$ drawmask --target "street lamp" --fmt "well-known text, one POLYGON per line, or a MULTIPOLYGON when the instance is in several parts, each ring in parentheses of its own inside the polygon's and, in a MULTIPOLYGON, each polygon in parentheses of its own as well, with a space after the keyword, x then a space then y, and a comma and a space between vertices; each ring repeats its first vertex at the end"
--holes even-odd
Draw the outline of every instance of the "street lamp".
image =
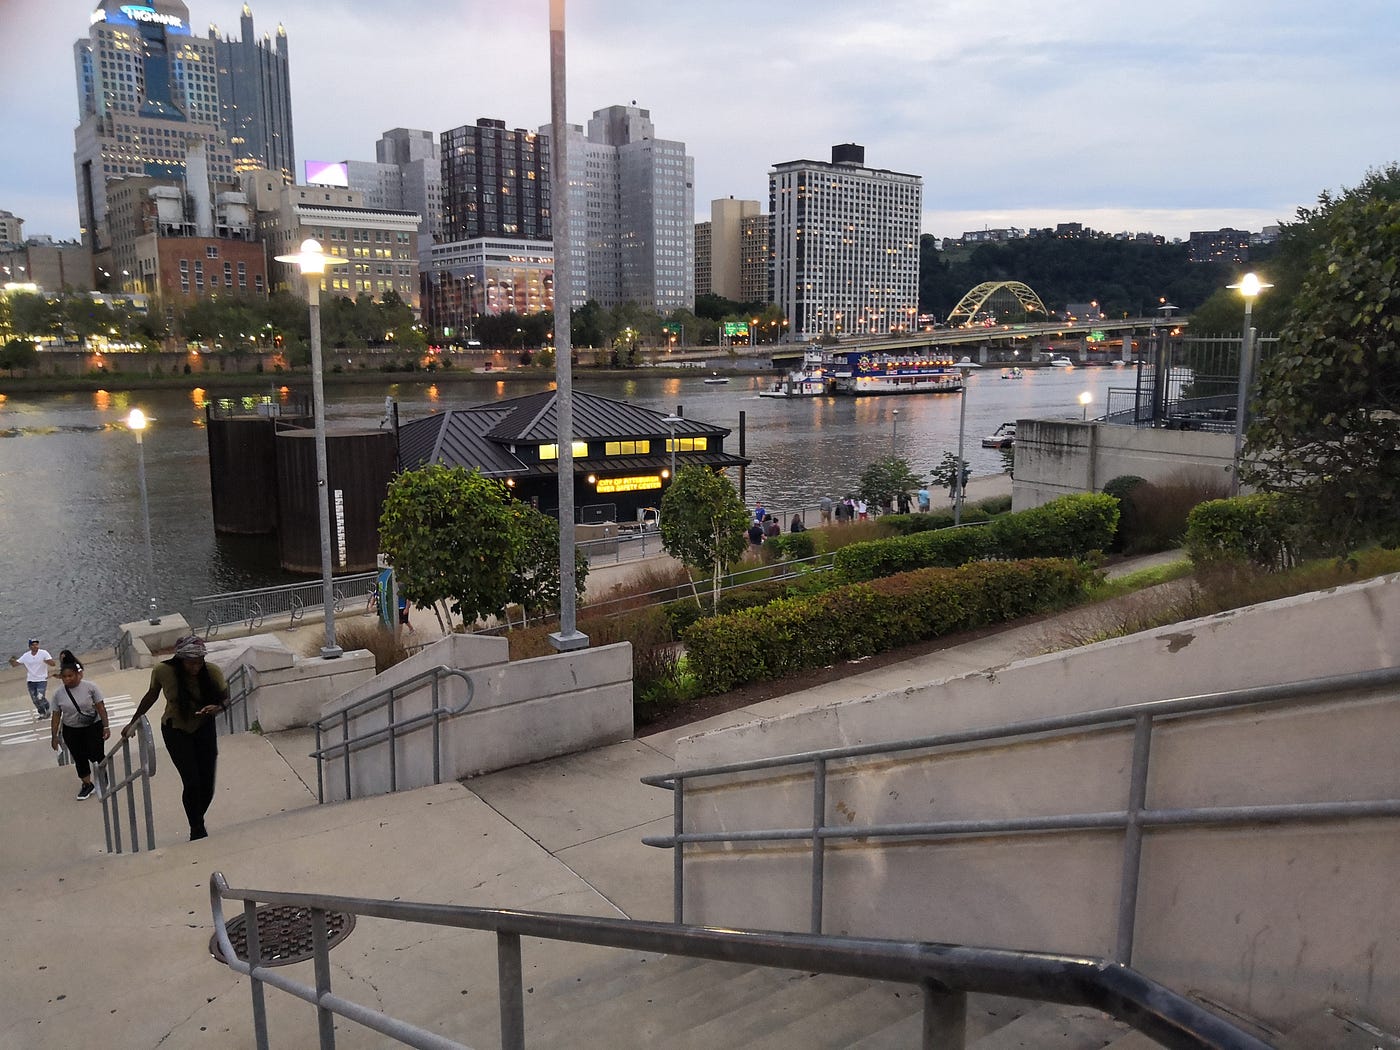
POLYGON ((1088 391, 1084 391, 1078 396, 1078 400, 1081 406, 1082 412, 1082 420, 1087 421, 1087 412, 1089 404, 1092 402, 1092 394, 1088 391))
POLYGON ((892 457, 897 457, 898 453, 898 444, 897 439, 899 416, 899 408, 894 408, 892 412, 892 446, 891 453, 892 457))
POLYGON ((1254 298, 1262 291, 1274 286, 1269 283, 1263 282, 1253 273, 1246 273, 1238 283, 1226 287, 1239 290, 1245 301, 1244 321, 1240 353, 1233 463, 1232 493, 1237 495, 1239 491, 1243 444, 1247 418, 1247 400, 1252 381, 1254 332, 1251 325, 1252 305, 1254 298))
POLYGON ((153 625, 159 624, 160 620, 156 613, 157 603, 154 593, 154 580, 153 559, 143 441, 143 432, 151 420, 138 408, 133 408, 127 419, 127 426, 135 436, 138 450, 138 482, 142 511, 146 567, 146 588, 149 598, 149 622, 153 625))
POLYGON ((671 456, 671 479, 673 484, 676 476, 676 449, 675 430, 676 426, 684 422, 684 418, 671 413, 660 421, 668 426, 670 435, 669 444, 671 456))
POLYGON ((965 355, 956 365, 962 378, 962 390, 960 396, 960 409, 957 458, 955 466, 955 475, 956 493, 954 509, 954 526, 960 525, 962 507, 965 495, 965 471, 963 463, 965 427, 965 411, 970 371, 981 367, 965 355))
POLYGON ((277 261, 297 266, 306 281, 309 306, 315 454, 317 474, 317 495, 320 544, 325 642, 320 654, 325 660, 340 657, 343 651, 336 643, 334 615, 334 596, 331 559, 328 474, 325 429, 320 312, 320 295, 321 281, 328 265, 345 265, 345 260, 325 255, 316 239, 303 240, 298 254, 275 257, 277 261))

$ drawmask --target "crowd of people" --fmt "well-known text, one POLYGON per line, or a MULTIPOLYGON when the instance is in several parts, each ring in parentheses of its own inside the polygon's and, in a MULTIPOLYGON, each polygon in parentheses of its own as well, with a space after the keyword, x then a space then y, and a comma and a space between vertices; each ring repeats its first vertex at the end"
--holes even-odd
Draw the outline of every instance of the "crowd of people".
MULTIPOLYGON (((216 715, 228 707, 229 688, 220 668, 207 661, 205 642, 196 635, 179 638, 170 657, 153 665, 149 686, 120 735, 128 739, 135 735, 145 714, 163 694, 165 705, 160 718, 161 735, 167 752, 183 783, 182 800, 192 840, 206 838, 205 816, 214 796, 217 762, 216 715)), ((25 667, 27 689, 38 720, 50 719, 50 748, 70 755, 80 782, 76 800, 85 800, 105 789, 100 772, 104 759, 105 742, 112 736, 105 696, 95 683, 85 680, 83 665, 71 651, 63 648, 57 660, 32 637, 27 652, 10 657, 10 666, 25 667), (59 686, 51 686, 50 677, 57 677, 59 686)))

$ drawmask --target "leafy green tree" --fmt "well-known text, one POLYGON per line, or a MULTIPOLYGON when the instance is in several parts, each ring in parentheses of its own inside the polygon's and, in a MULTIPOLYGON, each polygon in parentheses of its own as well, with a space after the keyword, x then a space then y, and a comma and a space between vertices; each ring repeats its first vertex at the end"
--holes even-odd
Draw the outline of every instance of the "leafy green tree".
POLYGON ((519 544, 516 518, 501 484, 485 479, 478 471, 433 465, 399 473, 389 485, 380 518, 380 547, 397 573, 402 593, 414 604, 444 606, 468 624, 503 609, 510 599, 512 572, 519 544))
POLYGON ((660 530, 664 550, 690 567, 711 574, 713 608, 718 608, 722 575, 729 566, 740 559, 747 549, 746 531, 750 518, 733 485, 727 477, 702 466, 692 465, 680 469, 662 499, 660 530))
MULTIPOLYGON (((539 512, 525 503, 515 501, 510 504, 510 511, 515 520, 517 543, 507 595, 508 603, 520 604, 528 616, 559 612, 561 596, 561 582, 559 568, 560 526, 556 518, 539 512)), ((589 568, 586 555, 575 547, 575 578, 577 599, 582 600, 589 568)))
POLYGON ((51 335, 61 330, 61 324, 56 313, 56 305, 43 296, 35 293, 24 292, 15 294, 9 297, 11 314, 10 327, 15 334, 39 337, 51 335))
POLYGON ((919 487, 921 478, 912 471, 907 461, 898 457, 890 457, 870 463, 861 474, 859 488, 861 498, 875 507, 888 508, 897 504, 902 496, 907 503, 911 492, 919 487))
POLYGON ((1324 193, 1319 208, 1307 214, 1308 238, 1318 245, 1283 328, 1277 351, 1262 363, 1247 456, 1252 462, 1242 479, 1262 489, 1288 493, 1301 509, 1314 535, 1340 554, 1373 537, 1400 544, 1400 298, 1400 193, 1400 173, 1393 165, 1385 176, 1375 175, 1360 187, 1334 198, 1324 193))
POLYGON ((30 340, 22 338, 13 338, 6 342, 0 349, 0 367, 6 368, 12 377, 16 369, 29 369, 37 363, 38 353, 34 343, 30 340))
POLYGON ((938 466, 929 472, 932 479, 937 486, 952 490, 960 463, 965 478, 969 469, 967 459, 959 460, 955 454, 944 451, 938 466))

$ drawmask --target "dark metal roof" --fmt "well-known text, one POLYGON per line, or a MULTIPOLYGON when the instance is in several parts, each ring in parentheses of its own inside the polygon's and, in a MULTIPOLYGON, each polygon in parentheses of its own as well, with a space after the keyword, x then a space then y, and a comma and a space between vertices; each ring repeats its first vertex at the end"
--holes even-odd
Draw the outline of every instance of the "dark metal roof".
MULTIPOLYGON (((669 436, 670 428, 662 421, 667 416, 663 413, 587 392, 575 391, 573 395, 573 435, 575 440, 653 438, 669 436)), ((552 390, 498 402, 497 407, 511 407, 510 414, 485 435, 499 441, 534 444, 555 442, 557 435, 556 392, 552 390)), ((680 436, 728 436, 729 429, 688 419, 676 426, 675 433, 680 436)))

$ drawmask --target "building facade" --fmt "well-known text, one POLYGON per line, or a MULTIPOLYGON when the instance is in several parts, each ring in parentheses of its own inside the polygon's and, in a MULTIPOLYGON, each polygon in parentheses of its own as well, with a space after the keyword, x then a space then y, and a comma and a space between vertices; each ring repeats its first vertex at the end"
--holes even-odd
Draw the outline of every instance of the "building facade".
POLYGON ((710 273, 710 290, 715 294, 736 301, 746 301, 741 290, 745 242, 743 229, 745 220, 751 219, 761 213, 759 201, 740 200, 730 197, 711 201, 709 269, 710 273))
POLYGON ((552 311, 554 307, 554 255, 551 241, 483 237, 431 246, 423 275, 422 299, 425 320, 434 333, 453 343, 464 344, 475 338, 475 319, 483 315, 492 316, 508 313, 523 315, 552 311))
POLYGON ((549 158, 547 149, 538 135, 523 129, 507 129, 501 120, 482 118, 473 124, 442 132, 440 143, 443 218, 441 240, 455 243, 485 237, 548 240, 551 235, 549 216, 549 158))
POLYGON ((912 329, 916 322, 922 180, 919 176, 864 166, 864 147, 854 144, 833 146, 831 163, 800 159, 775 165, 769 176, 773 239, 774 298, 783 310, 794 335, 807 339, 824 335, 879 334, 912 329))
POLYGON ((697 297, 712 294, 712 221, 696 223, 694 229, 694 292, 697 297))
POLYGON ((17 246, 23 244, 23 226, 24 220, 7 211, 0 211, 0 247, 17 246))
POLYGON ((285 289, 305 298, 305 281, 290 265, 276 262, 275 256, 296 254, 303 240, 314 237, 328 254, 347 260, 346 264, 328 267, 321 284, 323 294, 353 298, 365 294, 380 300, 391 291, 416 309, 420 302, 416 242, 420 216, 416 213, 368 208, 359 191, 327 186, 285 185, 277 172, 260 171, 243 173, 242 186, 255 213, 257 229, 269 259, 269 290, 285 289))
POLYGON ((1194 231, 1190 233, 1188 242, 1189 258, 1191 262, 1220 262, 1237 264, 1249 261, 1250 232, 1229 228, 1213 231, 1194 231))
POLYGON ((214 41, 221 122, 227 137, 235 172, 263 169, 277 171, 288 184, 295 181, 295 155, 290 91, 287 34, 279 23, 274 40, 266 35, 259 41, 255 35, 252 11, 245 2, 240 15, 240 39, 221 36, 216 26, 210 26, 210 38, 214 41))
POLYGON ((276 45, 252 41, 252 13, 244 7, 244 40, 221 40, 215 27, 210 38, 195 36, 190 27, 188 6, 179 0, 151 0, 143 5, 101 0, 92 15, 87 34, 74 47, 80 120, 75 130, 74 164, 83 241, 98 255, 107 248, 107 183, 120 177, 180 178, 189 143, 202 142, 211 178, 218 183, 233 184, 238 169, 252 166, 263 152, 285 180, 291 171, 292 144, 285 33, 280 28, 276 45))
POLYGON ((766 212, 745 217, 741 221, 741 247, 739 300, 743 302, 756 302, 771 303, 775 301, 773 287, 772 216, 766 212))

